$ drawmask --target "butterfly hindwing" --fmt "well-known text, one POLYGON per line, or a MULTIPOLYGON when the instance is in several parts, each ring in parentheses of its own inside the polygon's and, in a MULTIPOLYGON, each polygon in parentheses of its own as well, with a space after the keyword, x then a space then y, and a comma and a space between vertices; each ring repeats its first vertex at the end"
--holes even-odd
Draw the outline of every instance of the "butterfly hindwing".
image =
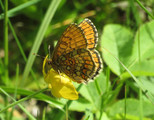
POLYGON ((90 50, 95 48, 97 44, 98 39, 98 35, 97 30, 93 23, 92 24, 91 20, 87 19, 85 19, 79 24, 79 28, 80 26, 83 31, 85 36, 85 37, 87 41, 87 48, 90 49, 90 50))
POLYGON ((75 50, 71 52, 61 56, 62 57, 59 57, 58 61, 59 61, 58 65, 61 72, 63 72, 74 80, 78 82, 88 81, 89 79, 90 78, 95 74, 96 64, 93 58, 92 57, 92 52, 91 54, 90 50, 86 49, 79 49, 75 50))

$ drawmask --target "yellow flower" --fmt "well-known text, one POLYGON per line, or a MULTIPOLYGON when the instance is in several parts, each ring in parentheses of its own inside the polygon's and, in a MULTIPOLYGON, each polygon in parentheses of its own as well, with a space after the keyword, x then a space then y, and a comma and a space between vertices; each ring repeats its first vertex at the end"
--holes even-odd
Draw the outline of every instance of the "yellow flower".
POLYGON ((78 93, 75 88, 73 84, 71 79, 63 73, 60 73, 60 74, 53 69, 53 68, 48 66, 46 63, 48 62, 47 57, 48 59, 48 55, 47 55, 44 60, 43 65, 43 73, 45 82, 49 84, 48 85, 51 90, 52 95, 58 98, 62 98, 61 97, 71 100, 75 100, 78 99, 78 93), (45 67, 49 68, 46 70, 45 70, 46 68, 45 67))

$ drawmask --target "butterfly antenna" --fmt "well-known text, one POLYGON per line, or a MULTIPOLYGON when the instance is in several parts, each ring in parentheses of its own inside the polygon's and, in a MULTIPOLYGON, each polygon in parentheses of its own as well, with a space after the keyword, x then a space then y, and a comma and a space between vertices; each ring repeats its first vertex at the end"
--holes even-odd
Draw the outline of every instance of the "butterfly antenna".
POLYGON ((45 57, 37 54, 35 53, 32 54, 35 55, 44 59, 45 59, 45 57))
POLYGON ((49 48, 51 48, 49 44, 48 48, 49 56, 49 60, 51 57, 51 49, 49 48))

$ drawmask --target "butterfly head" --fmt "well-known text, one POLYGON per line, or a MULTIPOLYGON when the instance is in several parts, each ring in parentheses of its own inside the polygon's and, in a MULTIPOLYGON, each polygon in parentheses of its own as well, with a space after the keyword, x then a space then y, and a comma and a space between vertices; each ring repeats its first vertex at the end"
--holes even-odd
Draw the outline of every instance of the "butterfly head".
POLYGON ((44 60, 43 65, 43 74, 47 74, 48 72, 48 70, 49 72, 52 67, 52 59, 48 58, 48 55, 47 55, 44 60))

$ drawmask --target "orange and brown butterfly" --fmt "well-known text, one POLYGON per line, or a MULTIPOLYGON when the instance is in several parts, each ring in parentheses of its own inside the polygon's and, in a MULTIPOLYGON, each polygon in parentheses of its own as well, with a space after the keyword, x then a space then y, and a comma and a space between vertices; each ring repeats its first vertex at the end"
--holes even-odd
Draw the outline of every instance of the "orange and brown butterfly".
POLYGON ((51 83, 51 88, 55 88, 54 92, 56 92, 54 96, 62 97, 67 98, 67 97, 65 96, 69 96, 69 97, 68 98, 74 99, 78 98, 76 96, 78 94, 74 89, 76 89, 72 87, 70 94, 74 93, 72 94, 74 95, 68 95, 69 94, 64 91, 68 91, 71 89, 63 90, 62 91, 62 87, 58 88, 58 90, 57 89, 57 87, 53 87, 54 84, 59 84, 59 87, 62 82, 63 81, 59 79, 62 79, 63 75, 68 75, 66 76, 70 77, 66 80, 64 80, 64 84, 67 80, 68 81, 69 85, 69 89, 72 84, 69 80, 69 78, 72 80, 79 83, 85 82, 85 83, 89 81, 89 80, 93 80, 99 73, 102 68, 102 61, 98 52, 95 48, 96 48, 98 40, 98 34, 96 28, 92 22, 88 19, 86 18, 79 24, 73 23, 68 26, 62 35, 55 48, 53 54, 51 58, 46 57, 44 61, 43 68, 43 72, 47 83, 51 83), (52 84, 50 80, 55 75, 57 75, 60 74, 60 77, 58 77, 58 82, 53 81, 52 84), (58 91, 61 91, 61 93, 58 92, 58 95, 57 92, 58 91), (75 96, 71 98, 70 96, 71 96, 75 96), (51 70, 53 71, 51 72, 49 72, 51 70), (55 73, 53 75, 52 72, 55 73), (62 95, 65 94, 64 96, 62 95))
POLYGON ((93 23, 89 19, 85 18, 80 24, 73 23, 67 27, 57 44, 57 45, 54 51, 51 59, 47 59, 48 69, 52 68, 56 71, 61 73, 65 73, 68 76, 74 81, 79 83, 84 82, 86 82, 94 79, 96 75, 98 75, 102 67, 102 61, 98 52, 95 48, 96 48, 98 40, 98 35, 97 30, 93 23))

